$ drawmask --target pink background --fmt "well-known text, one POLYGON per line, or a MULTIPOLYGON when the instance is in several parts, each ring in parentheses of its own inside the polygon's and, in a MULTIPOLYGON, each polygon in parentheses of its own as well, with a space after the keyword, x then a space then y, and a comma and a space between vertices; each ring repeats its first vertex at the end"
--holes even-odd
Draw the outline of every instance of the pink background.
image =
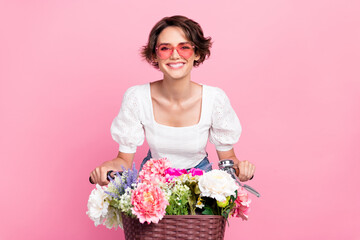
MULTIPOLYGON (((228 95, 242 123, 244 133, 236 147, 238 158, 250 160, 257 165, 257 173, 251 185, 262 193, 261 199, 253 198, 249 222, 231 218, 225 239, 360 239, 360 195, 359 191, 360 139, 360 32, 359 1, 297 1, 293 0, 255 1, 154 1, 0 1, 0 156, 1 162, 0 239, 123 239, 123 230, 109 230, 102 226, 96 228, 86 214, 88 197, 93 186, 88 183, 88 173, 103 161, 112 159, 116 155, 118 146, 111 138, 109 129, 112 120, 118 112, 124 91, 130 86, 160 79, 163 75, 141 60, 138 49, 146 43, 148 34, 153 25, 164 16, 183 14, 201 23, 206 36, 212 36, 214 42, 211 58, 192 73, 193 81, 223 88, 228 95)), ((137 165, 145 154, 148 147, 142 146, 136 155, 137 165)), ((213 145, 209 144, 208 149, 212 162, 217 161, 213 145)))

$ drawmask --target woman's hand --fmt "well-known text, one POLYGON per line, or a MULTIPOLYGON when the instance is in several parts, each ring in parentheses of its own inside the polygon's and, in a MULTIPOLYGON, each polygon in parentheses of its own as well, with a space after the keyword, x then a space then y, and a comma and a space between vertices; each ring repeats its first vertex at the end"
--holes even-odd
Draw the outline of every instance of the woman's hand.
POLYGON ((233 166, 240 181, 244 182, 252 179, 254 175, 255 169, 255 165, 246 160, 244 161, 239 161, 236 156, 234 150, 235 149, 232 149, 228 151, 217 151, 218 156, 219 160, 230 159, 234 161, 234 166, 233 166))
POLYGON ((254 175, 255 171, 255 165, 246 160, 243 161, 239 161, 233 165, 236 171, 236 173, 240 181, 244 182, 252 179, 254 175))
POLYGON ((125 153, 119 152, 118 156, 115 159, 108 161, 105 162, 93 170, 90 174, 90 178, 92 183, 94 184, 98 184, 102 186, 109 184, 109 182, 107 178, 107 172, 111 170, 116 171, 122 171, 122 166, 123 166, 128 169, 131 168, 134 156, 134 153, 125 153))
POLYGON ((109 161, 105 162, 96 168, 90 173, 91 183, 95 184, 99 184, 101 186, 107 185, 109 182, 107 178, 107 172, 111 170, 115 170, 116 168, 114 165, 114 160, 109 161))

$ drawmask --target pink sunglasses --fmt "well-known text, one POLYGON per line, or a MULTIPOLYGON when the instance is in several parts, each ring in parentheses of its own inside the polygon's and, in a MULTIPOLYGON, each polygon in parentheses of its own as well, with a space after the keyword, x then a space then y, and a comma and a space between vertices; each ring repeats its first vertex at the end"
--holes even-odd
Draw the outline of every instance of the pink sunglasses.
POLYGON ((155 48, 157 55, 159 58, 164 60, 169 58, 173 53, 174 49, 176 49, 177 53, 182 57, 186 59, 190 58, 193 55, 195 46, 192 44, 188 42, 184 42, 186 43, 180 43, 175 47, 170 44, 166 43, 161 44, 155 48))

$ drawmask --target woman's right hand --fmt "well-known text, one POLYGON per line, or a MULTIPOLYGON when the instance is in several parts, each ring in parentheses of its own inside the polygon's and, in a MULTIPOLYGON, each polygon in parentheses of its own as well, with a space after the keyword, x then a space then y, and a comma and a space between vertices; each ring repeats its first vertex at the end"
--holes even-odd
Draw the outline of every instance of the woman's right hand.
POLYGON ((107 172, 111 170, 115 170, 116 168, 114 165, 114 160, 109 161, 105 162, 96 168, 90 173, 90 177, 91 183, 95 184, 99 184, 101 186, 107 185, 109 182, 109 180, 107 178, 107 172))
POLYGON ((103 163, 92 171, 90 174, 90 179, 92 184, 98 184, 102 186, 109 184, 109 180, 107 178, 107 172, 112 170, 113 171, 122 171, 122 166, 123 166, 128 169, 131 168, 134 156, 134 153, 125 153, 119 152, 118 156, 114 159, 103 163))

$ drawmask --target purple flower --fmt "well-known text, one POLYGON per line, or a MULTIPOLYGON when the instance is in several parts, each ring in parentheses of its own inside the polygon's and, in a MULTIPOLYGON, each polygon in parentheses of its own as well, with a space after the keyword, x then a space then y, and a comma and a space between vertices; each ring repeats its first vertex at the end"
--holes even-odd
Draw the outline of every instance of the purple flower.
POLYGON ((112 185, 116 190, 115 192, 107 191, 104 192, 106 193, 112 197, 115 198, 119 199, 121 195, 125 194, 124 193, 127 188, 132 188, 132 190, 135 186, 134 183, 137 183, 137 179, 138 173, 135 167, 135 164, 133 164, 133 168, 131 169, 127 169, 122 166, 122 168, 123 172, 115 172, 115 177, 114 179, 110 179, 110 181, 112 185))

